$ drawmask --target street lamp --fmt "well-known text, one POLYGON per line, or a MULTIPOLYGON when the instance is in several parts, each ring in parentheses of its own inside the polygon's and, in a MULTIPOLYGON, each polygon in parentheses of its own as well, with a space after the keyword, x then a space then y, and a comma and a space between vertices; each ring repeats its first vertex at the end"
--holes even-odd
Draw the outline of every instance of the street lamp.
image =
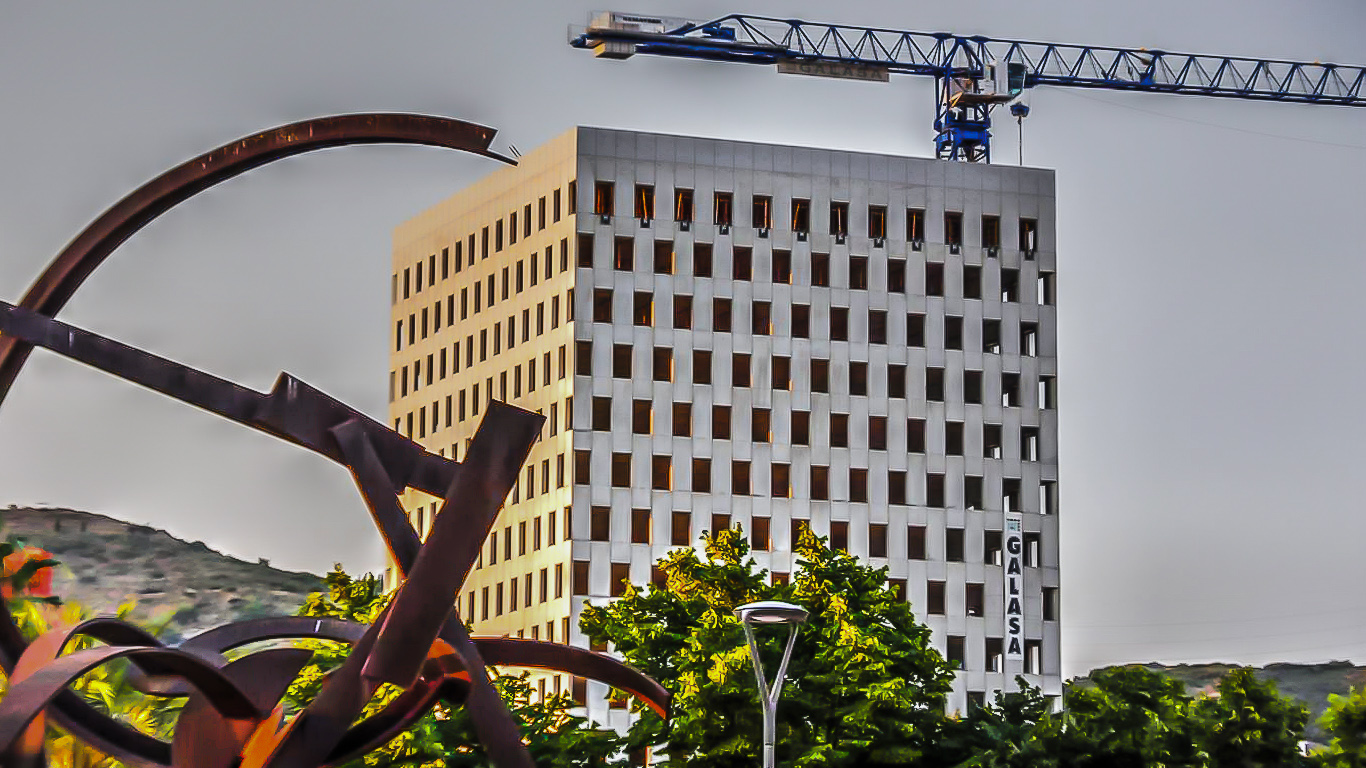
POLYGON ((805 622, 808 615, 807 611, 799 606, 779 601, 759 601, 738 607, 733 611, 743 625, 749 646, 763 705, 763 768, 774 768, 774 751, 776 736, 776 708, 797 633, 798 625, 805 622), (771 691, 765 678, 753 629, 754 624, 769 625, 786 625, 789 629, 788 640, 771 691))

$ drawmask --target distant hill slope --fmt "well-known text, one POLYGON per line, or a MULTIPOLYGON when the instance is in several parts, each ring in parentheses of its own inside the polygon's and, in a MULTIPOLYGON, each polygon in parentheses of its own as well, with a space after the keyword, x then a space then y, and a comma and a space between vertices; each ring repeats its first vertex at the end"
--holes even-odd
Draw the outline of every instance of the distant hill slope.
MULTIPOLYGON (((1328 694, 1346 694, 1353 685, 1358 689, 1366 688, 1366 666, 1356 666, 1344 660, 1318 664, 1277 663, 1254 669, 1258 679, 1274 681, 1280 693, 1297 699, 1307 704, 1311 713, 1306 735, 1312 740, 1321 741, 1325 736, 1316 723, 1326 707, 1328 694)), ((1185 683, 1188 692, 1211 691, 1221 678, 1236 665, 1218 663, 1202 664, 1183 664, 1171 666, 1149 663, 1140 666, 1168 675, 1185 683)), ((1084 684, 1090 677, 1082 677, 1076 681, 1084 684)))
POLYGON ((202 542, 185 542, 160 529, 127 523, 104 515, 67 509, 11 507, 0 511, 0 536, 14 535, 50 551, 61 563, 54 577, 54 593, 65 600, 79 603, 95 613, 111 613, 130 599, 137 603, 133 619, 139 623, 174 616, 163 639, 174 640, 235 619, 293 614, 309 593, 323 589, 322 578, 313 574, 278 570, 264 562, 250 563, 216 552, 202 542))

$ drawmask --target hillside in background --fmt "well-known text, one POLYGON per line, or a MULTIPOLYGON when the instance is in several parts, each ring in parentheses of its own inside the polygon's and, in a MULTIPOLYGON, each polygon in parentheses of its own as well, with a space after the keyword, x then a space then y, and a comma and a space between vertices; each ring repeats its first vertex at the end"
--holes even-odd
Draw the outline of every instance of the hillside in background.
MULTIPOLYGON (((1256 676, 1261 679, 1274 681, 1280 693, 1300 700, 1310 707, 1310 722, 1305 734, 1312 740, 1321 741, 1325 736, 1316 723, 1326 707, 1328 694, 1347 694, 1354 685, 1358 689, 1366 688, 1366 666, 1356 666, 1344 660, 1318 664, 1300 664, 1278 663, 1255 669, 1256 676)), ((1237 665, 1217 663, 1203 664, 1184 664, 1169 666, 1153 663, 1141 666, 1165 674, 1184 682, 1188 693, 1212 692, 1218 681, 1237 665)), ((1082 677, 1073 682, 1084 684, 1090 678, 1082 677)))
POLYGON ((237 619, 293 614, 309 593, 323 588, 322 578, 313 574, 275 569, 265 561, 250 563, 219 553, 201 542, 185 542, 160 529, 127 523, 104 515, 67 509, 11 507, 0 511, 0 536, 16 536, 47 550, 62 564, 56 568, 53 592, 65 601, 80 603, 95 614, 110 614, 129 599, 135 601, 134 621, 141 624, 172 617, 163 639, 174 640, 237 619))

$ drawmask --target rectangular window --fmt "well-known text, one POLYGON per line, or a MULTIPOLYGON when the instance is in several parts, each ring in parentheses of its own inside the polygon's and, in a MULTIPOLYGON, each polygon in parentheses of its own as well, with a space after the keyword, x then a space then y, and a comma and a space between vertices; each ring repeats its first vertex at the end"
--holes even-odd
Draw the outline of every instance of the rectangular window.
POLYGON ((654 187, 651 185, 635 184, 633 216, 643 223, 647 224, 655 218, 654 207, 654 187))
POLYGON ((751 549, 758 551, 766 551, 770 549, 770 517, 752 517, 751 524, 751 549))
POLYGON ((692 328, 693 297, 686 295, 675 295, 673 303, 673 327, 676 329, 687 330, 692 328))
POLYGON ((639 544, 649 544, 651 541, 650 510, 646 509, 633 509, 631 512, 631 542, 639 544))
MULTIPOLYGON (((980 583, 967 583, 965 586, 965 611, 967 616, 980 617, 984 615, 984 585, 980 583)), ((991 639, 988 639, 988 647, 990 647, 991 639)), ((993 669, 989 669, 989 671, 998 671, 993 669)))
POLYGON ((998 252, 1000 245, 1000 217, 995 215, 982 215, 981 220, 981 245, 988 255, 994 255, 998 252))
MULTIPOLYGON (((651 400, 632 400, 632 434, 652 434, 652 415, 651 400)), ((594 398, 595 402, 600 399, 604 399, 610 402, 610 398, 594 398)))
POLYGON ((767 196, 755 195, 752 199, 752 226, 757 229, 764 230, 770 230, 773 225, 772 197, 767 196))
POLYGON ((907 425, 907 451, 911 453, 924 453, 926 441, 925 436, 925 421, 922 419, 913 418, 908 420, 907 425))
POLYGON ((851 468, 849 471, 849 485, 850 501, 855 502, 868 502, 868 495, 867 470, 862 468, 851 468))
POLYGON ((987 353, 998 354, 1001 352, 1001 320, 985 319, 983 322, 983 352, 987 353))
POLYGON ((791 420, 792 442, 797 445, 809 445, 809 412, 801 411, 793 411, 791 414, 791 420))
POLYGON ((944 369, 935 367, 926 367, 926 399, 929 401, 944 401, 944 369))
POLYGON ((635 292, 633 299, 633 324, 639 326, 649 326, 653 324, 653 294, 646 292, 635 292))
POLYGON ((970 404, 982 404, 982 383, 983 379, 981 371, 968 370, 964 372, 964 382, 963 386, 964 394, 964 402, 970 404))
POLYGON ((848 521, 831 521, 830 528, 830 546, 832 550, 848 552, 848 521))
POLYGON ((907 558, 913 560, 926 560, 926 528, 922 525, 910 525, 907 530, 907 558))
POLYGON ((1038 277, 1037 291, 1036 296, 1038 304, 1047 306, 1055 304, 1055 274, 1051 272, 1041 272, 1038 277))
POLYGON ((712 245, 707 243, 694 243, 693 250, 693 275, 696 277, 712 277, 713 271, 713 252, 712 245))
POLYGON ((846 202, 832 202, 830 208, 830 233, 841 240, 848 234, 848 208, 849 204, 846 202))
POLYGON ((793 338, 809 338, 810 320, 810 307, 806 305, 794 304, 791 309, 791 328, 793 338))
POLYGON ((715 192, 714 197, 713 223, 720 227, 724 228, 723 232, 731 226, 733 222, 733 197, 732 193, 726 192, 715 192))
POLYGON ((730 332, 732 328, 731 300, 726 298, 717 298, 713 300, 713 332, 730 332))
POLYGON ((687 512, 674 511, 671 516, 671 546, 686 546, 690 543, 691 537, 691 514, 687 512))
POLYGON ((887 234, 887 207, 870 205, 868 209, 868 236, 873 240, 876 248, 880 241, 885 241, 887 234))
MULTIPOLYGON (((927 581, 927 590, 926 611, 927 615, 945 615, 945 603, 946 583, 942 581, 927 581)), ((953 659, 953 637, 950 637, 950 662, 958 661, 957 666, 961 666, 961 646, 959 650, 960 659, 953 659)))
POLYGON ((940 508, 945 507, 945 486, 944 475, 939 473, 928 473, 926 477, 926 485, 927 489, 926 500, 926 506, 940 508))
POLYGON ((907 366, 899 364, 891 364, 888 369, 888 394, 889 398, 905 399, 906 394, 906 374, 907 366))
POLYGON ((751 364, 750 355, 741 353, 736 353, 732 358, 732 387, 751 387, 751 364))
POLYGON ((849 377, 850 394, 857 396, 866 396, 868 393, 868 364, 861 362, 851 362, 849 369, 849 377))
POLYGON ((944 215, 944 231, 945 243, 948 247, 950 253, 958 253, 963 242, 962 220, 964 215, 960 212, 946 211, 944 215))
POLYGON ((890 470, 888 474, 888 504, 903 505, 907 503, 907 472, 895 470, 890 470))
POLYGON ((594 214, 603 217, 611 217, 614 213, 614 183, 607 181, 596 181, 594 188, 594 214))
POLYGON ((733 279, 740 281, 750 281, 752 278, 752 249, 748 247, 743 247, 737 246, 733 248, 733 279))
MULTIPOLYGON (((653 379, 656 381, 673 381, 673 360, 671 348, 655 348, 653 351, 653 379)), ((624 378, 631 378, 629 375, 624 378)))
POLYGON ((925 292, 927 296, 944 296, 944 265, 941 263, 927 262, 925 266, 925 292))
POLYGON ((924 314, 912 313, 907 315, 907 345, 913 347, 924 347, 924 314))
POLYGON ((613 312, 612 297, 614 292, 609 288, 594 288, 593 293, 593 301, 592 318, 594 323, 611 323, 613 312))
POLYGON ((811 283, 813 287, 829 287, 831 278, 830 271, 830 262, 828 254, 818 253, 811 253, 812 270, 811 283))
POLYGON ((962 274, 963 290, 963 295, 965 299, 981 299, 981 267, 972 265, 964 265, 962 274))
POLYGON ((811 498, 814 500, 829 500, 829 468, 825 466, 812 465, 811 470, 811 498))
POLYGON ((810 231, 810 201, 806 199, 794 199, 791 200, 791 228, 794 233, 805 234, 810 231))
POLYGON ((674 259, 673 242, 665 240, 660 241, 658 239, 654 244, 654 270, 656 274, 672 274, 674 259))
POLYGON ((634 268, 634 238, 628 237, 616 237, 614 240, 614 269, 624 271, 632 271, 634 268))
POLYGON ((1015 269, 1001 269, 1001 302, 1019 302, 1019 272, 1015 269))
POLYGON ((777 249, 772 250, 772 281, 777 284, 791 284, 792 270, 791 253, 789 250, 777 249))
POLYGON ((696 384, 712 384, 712 355, 710 351, 700 350, 693 351, 693 382, 696 384))
POLYGON ((611 483, 612 487, 629 488, 631 483, 631 454, 627 453, 613 453, 611 456, 611 483))
POLYGON ((906 239, 912 246, 912 250, 920 250, 925 238, 925 210, 917 208, 907 208, 906 213, 906 239))
POLYGON ((712 413, 712 435, 713 439, 720 439, 729 440, 731 437, 731 415, 730 406, 722 405, 714 405, 712 413))
POLYGON ((790 498, 791 494, 791 488, 790 465, 781 463, 774 463, 771 468, 771 494, 773 498, 790 498))
POLYGON ((830 339, 836 341, 847 341, 849 332, 848 314, 849 312, 847 308, 839 307, 832 307, 830 311, 830 339))
POLYGON ((607 542, 611 540, 610 529, 611 509, 605 506, 592 506, 590 510, 590 540, 607 542))
POLYGON ((869 422, 868 445, 870 450, 887 450, 887 430, 888 418, 885 416, 869 416, 869 422))
POLYGON ((674 199, 674 221, 681 223, 689 223, 693 221, 694 215, 693 190, 681 188, 676 188, 674 199))
POLYGON ((576 247, 577 255, 577 263, 579 268, 593 268, 593 247, 594 239, 592 234, 579 234, 576 247))
POLYGON ((613 378, 630 379, 632 374, 632 347, 628 344, 615 344, 612 349, 613 354, 612 359, 612 374, 613 378))
POLYGON ((1036 253, 1038 246, 1037 238, 1038 232, 1038 223, 1036 219, 1030 218, 1020 218, 1018 228, 1018 249, 1025 254, 1028 259, 1036 253))
POLYGON ((959 350, 963 349, 963 318, 956 316, 945 316, 944 345, 946 349, 959 350))
POLYGON ((756 408, 752 410, 751 427, 751 438, 753 442, 760 443, 767 443, 772 442, 772 436, 771 413, 768 409, 756 408))
POLYGON ((811 384, 812 392, 817 393, 829 393, 829 361, 814 359, 811 362, 811 384))
POLYGON ((692 491, 702 493, 710 493, 712 488, 711 475, 711 460, 704 458, 694 458, 692 461, 692 491))
POLYGON ((849 267, 849 288, 856 290, 866 290, 868 287, 868 258, 859 256, 854 256, 850 258, 849 267))
POLYGON ((868 339, 870 344, 887 344, 887 312, 883 310, 869 310, 868 339))
POLYGON ((775 356, 772 358, 771 379, 771 385, 774 390, 789 390, 791 385, 791 357, 775 356))
POLYGON ((668 456, 652 456, 652 484, 651 486, 653 490, 670 490, 672 487, 672 471, 671 458, 668 456))
POLYGON ((692 437, 692 404, 685 402, 677 402, 672 404, 672 434, 677 437, 692 437))

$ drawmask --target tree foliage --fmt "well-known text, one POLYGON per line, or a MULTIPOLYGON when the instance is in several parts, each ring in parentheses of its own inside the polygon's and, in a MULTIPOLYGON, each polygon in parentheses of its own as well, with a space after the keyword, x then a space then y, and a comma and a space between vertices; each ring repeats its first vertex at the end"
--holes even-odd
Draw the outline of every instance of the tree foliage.
MULTIPOLYGON (((885 569, 870 568, 805 531, 794 548, 800 567, 790 584, 770 584, 766 573, 758 571, 738 528, 706 536, 702 558, 692 549, 674 550, 658 563, 667 580, 663 586, 629 587, 620 600, 584 609, 580 626, 593 643, 611 643, 627 662, 659 681, 672 693, 672 718, 667 724, 645 710, 627 736, 632 750, 667 742, 665 763, 682 768, 750 768, 761 759, 762 719, 758 691, 743 630, 732 610, 756 600, 782 600, 806 607, 810 617, 797 636, 777 719, 777 760, 797 767, 911 764, 925 755, 942 723, 945 698, 953 681, 950 667, 930 643, 930 631, 915 620, 909 605, 888 586, 885 569)), ((761 656, 770 673, 778 666, 786 634, 760 630, 761 656)))
POLYGON ((1366 688, 1358 689, 1352 688, 1347 695, 1332 694, 1329 698, 1329 706, 1320 719, 1320 724, 1333 738, 1321 757, 1323 764, 1331 768, 1366 768, 1366 688))

